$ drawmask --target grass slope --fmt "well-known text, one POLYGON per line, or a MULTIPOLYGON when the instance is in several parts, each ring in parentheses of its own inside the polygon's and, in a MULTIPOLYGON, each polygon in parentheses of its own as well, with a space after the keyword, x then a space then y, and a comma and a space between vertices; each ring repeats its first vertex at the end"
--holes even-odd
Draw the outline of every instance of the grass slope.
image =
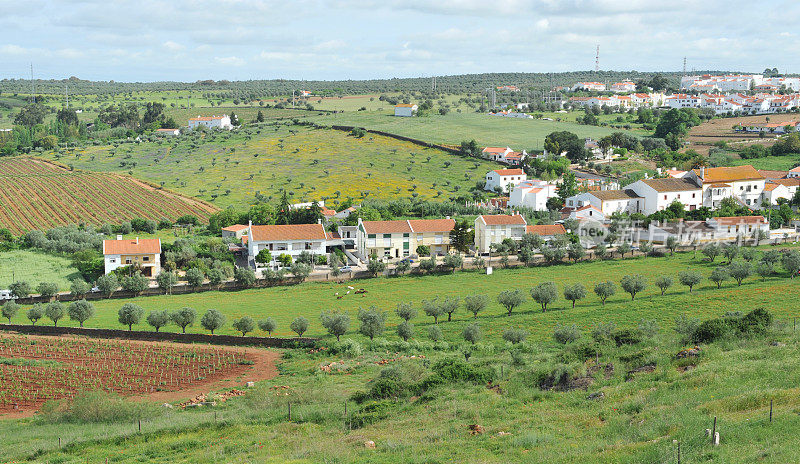
POLYGON ((383 198, 410 197, 416 193, 422 198, 443 198, 473 186, 490 170, 499 167, 496 163, 480 160, 468 160, 439 151, 385 137, 369 135, 359 139, 340 131, 281 125, 262 127, 230 134, 210 134, 195 144, 189 136, 174 140, 123 145, 117 148, 109 146, 93 146, 58 157, 59 161, 81 169, 127 173, 173 190, 209 201, 220 207, 245 207, 253 202, 257 191, 277 201, 282 190, 287 191, 292 202, 320 200, 330 196, 333 205, 346 198, 383 198))
POLYGON ((7 289, 9 285, 15 281, 27 281, 34 287, 42 282, 49 282, 58 284, 60 289, 64 291, 69 290, 71 280, 81 277, 77 269, 73 267, 70 259, 34 251, 19 250, 0 253, 0 289, 7 289))

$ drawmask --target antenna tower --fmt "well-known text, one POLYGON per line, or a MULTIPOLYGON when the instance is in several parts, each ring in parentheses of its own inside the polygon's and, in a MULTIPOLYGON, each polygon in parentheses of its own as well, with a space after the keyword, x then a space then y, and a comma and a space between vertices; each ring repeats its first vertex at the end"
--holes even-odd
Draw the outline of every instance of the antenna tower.
POLYGON ((30 66, 31 72, 31 95, 33 103, 37 102, 36 101, 35 90, 35 84, 34 80, 33 67, 32 62, 30 66))
POLYGON ((600 50, 599 43, 596 47, 596 53, 595 68, 595 72, 599 72, 599 48, 600 50))

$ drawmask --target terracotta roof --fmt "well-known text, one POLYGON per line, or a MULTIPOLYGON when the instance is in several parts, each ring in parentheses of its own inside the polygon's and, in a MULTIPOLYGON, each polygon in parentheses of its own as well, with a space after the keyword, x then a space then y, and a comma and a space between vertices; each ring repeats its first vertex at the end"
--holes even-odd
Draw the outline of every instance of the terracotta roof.
POLYGON ((483 219, 484 223, 487 225, 524 225, 527 223, 521 215, 482 215, 478 217, 483 219))
POLYGON ((769 181, 765 184, 765 191, 772 191, 779 186, 779 184, 769 181))
POLYGON ((772 170, 757 170, 761 175, 768 179, 782 179, 787 177, 788 171, 772 170))
MULTIPOLYGON (((766 178, 761 174, 751 165, 744 165, 733 167, 723 167, 705 168, 704 176, 702 179, 704 183, 733 182, 735 181, 754 180, 760 180, 766 178)), ((702 173, 701 169, 694 169, 693 171, 699 179, 702 173)))
POLYGON ((157 132, 173 132, 179 129, 165 128, 160 128, 155 131, 157 132))
POLYGON ((713 183, 715 184, 711 184, 710 187, 715 188, 730 188, 731 186, 730 184, 722 183, 713 183))
POLYGON ((731 217, 716 217, 711 219, 721 225, 761 224, 767 224, 768 220, 762 216, 735 216, 731 217))
POLYGON ((500 169, 492 171, 502 176, 520 175, 524 175, 525 174, 523 170, 521 169, 500 169))
POLYGON ((485 147, 482 151, 482 152, 487 153, 502 153, 511 148, 503 147, 485 147))
POLYGON ((792 173, 799 172, 800 172, 800 166, 798 166, 794 168, 789 171, 790 172, 794 172, 792 173))
POLYGON ((566 231, 563 225, 559 224, 555 224, 551 225, 529 225, 525 228, 527 233, 545 236, 558 235, 566 234, 566 231))
POLYGON ((622 200, 636 198, 641 198, 631 190, 627 189, 623 190, 603 190, 593 191, 590 193, 601 201, 622 200))
POLYGON ((324 228, 321 224, 293 224, 291 225, 264 225, 252 226, 251 236, 253 241, 268 241, 291 240, 325 240, 327 237, 324 228))
POLYGON ((337 212, 334 210, 323 206, 322 208, 321 206, 321 212, 323 216, 334 216, 337 212))
POLYGON ((800 178, 796 177, 792 177, 794 178, 777 179, 773 179, 772 182, 783 185, 789 187, 793 187, 800 186, 800 178))
POLYGON ((394 107, 396 108, 400 107, 401 108, 412 108, 418 105, 410 104, 399 104, 394 107))
POLYGON ((408 220, 414 233, 433 232, 449 232, 455 227, 455 220, 451 219, 420 219, 416 220, 408 220))
POLYGON ((664 178, 660 179, 646 179, 641 181, 658 192, 688 191, 693 190, 699 190, 700 188, 691 180, 683 178, 664 178))
POLYGON ((603 213, 599 209, 594 206, 590 204, 588 204, 574 210, 577 211, 583 211, 589 209, 593 209, 597 211, 603 213))
POLYGON ((392 220, 388 221, 362 221, 366 233, 371 234, 402 233, 409 233, 413 232, 407 220, 392 220))
POLYGON ((237 232, 243 229, 247 229, 248 227, 249 226, 245 225, 235 224, 237 225, 233 225, 226 227, 222 228, 223 231, 236 232, 237 232))
POLYGON ((103 255, 110 255, 143 254, 161 254, 161 244, 160 239, 136 239, 108 240, 103 240, 103 255))

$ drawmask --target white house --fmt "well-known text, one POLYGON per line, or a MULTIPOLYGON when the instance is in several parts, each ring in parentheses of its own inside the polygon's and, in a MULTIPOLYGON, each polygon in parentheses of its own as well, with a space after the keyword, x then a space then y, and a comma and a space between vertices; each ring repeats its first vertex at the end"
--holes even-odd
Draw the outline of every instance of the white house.
POLYGON ((417 111, 419 107, 415 104, 399 104, 394 107, 394 116, 405 117, 412 117, 417 111))
POLYGON ((688 221, 680 220, 672 222, 656 223, 651 223, 647 232, 647 240, 654 243, 665 243, 670 236, 676 237, 680 244, 687 245, 697 243, 706 243, 714 241, 735 241, 741 239, 751 240, 757 238, 756 233, 760 231, 768 234, 770 230, 768 220, 762 216, 740 216, 736 217, 718 217, 710 218, 704 221, 688 221))
POLYGON ((193 129, 202 126, 212 129, 225 129, 229 130, 233 128, 230 117, 226 114, 221 116, 197 116, 199 117, 189 119, 189 129, 193 129))
POLYGON ((396 220, 382 221, 364 221, 359 218, 357 228, 356 247, 362 258, 366 260, 370 255, 375 255, 381 258, 395 259, 408 257, 417 253, 417 248, 421 245, 427 246, 431 254, 440 255, 448 253, 450 249, 450 233, 455 226, 455 221, 449 218, 439 219, 396 220))
MULTIPOLYGON (((762 201, 764 201, 771 205, 775 205, 779 199, 791 200, 793 198, 794 192, 786 185, 779 183, 774 180, 768 180, 765 184, 765 188, 762 194, 762 201)), ((782 179, 785 180, 800 180, 800 179, 782 179)), ((796 186, 793 191, 796 191, 796 186)))
POLYGON ((598 82, 578 82, 572 86, 571 91, 605 91, 606 89, 605 84, 598 82))
POLYGON ((161 245, 160 239, 140 239, 137 237, 134 239, 124 239, 121 235, 117 235, 116 240, 103 240, 103 250, 105 270, 105 275, 121 267, 128 266, 134 266, 141 269, 142 275, 153 278, 157 276, 161 271, 160 263, 161 245))
POLYGON ((515 186, 510 195, 508 205, 512 207, 523 207, 530 208, 537 211, 543 211, 547 209, 547 200, 552 197, 556 196, 557 187, 555 183, 545 181, 536 179, 522 181, 515 186))
POLYGON ((223 238, 231 238, 240 239, 247 234, 249 225, 237 224, 221 228, 221 233, 223 238))
POLYGON ((160 128, 155 131, 156 136, 157 135, 176 136, 180 135, 180 129, 179 129, 160 128))
POLYGON ((508 147, 486 147, 481 151, 481 156, 486 159, 511 165, 520 165, 527 155, 526 151, 517 152, 508 147))
POLYGON ((742 204, 752 208, 760 208, 761 199, 765 186, 766 178, 750 164, 745 166, 704 168, 693 170, 685 177, 702 186, 703 194, 703 206, 716 209, 725 197, 734 197, 742 204))
POLYGON ((499 169, 488 172, 485 177, 486 181, 484 189, 488 191, 494 191, 498 186, 501 192, 505 192, 509 191, 509 186, 514 186, 528 179, 525 173, 522 169, 514 168, 516 169, 499 169))
POLYGON ((526 233, 529 234, 538 235, 546 242, 551 240, 559 235, 565 235, 567 232, 562 224, 540 224, 536 225, 530 225, 526 226, 526 233))
POLYGON ((526 234, 527 224, 524 218, 520 215, 479 215, 475 221, 475 247, 479 253, 489 253, 491 245, 501 243, 504 239, 509 238, 519 241, 526 234))
POLYGON ((248 226, 248 238, 247 243, 249 262, 255 266, 255 257, 263 250, 269 250, 272 257, 272 262, 263 264, 275 265, 278 257, 282 254, 288 254, 295 260, 304 250, 314 255, 322 255, 326 253, 326 248, 329 237, 322 224, 263 225, 252 225, 251 222, 248 226))
POLYGON ((787 176, 789 178, 795 178, 800 177, 800 166, 798 166, 788 171, 787 176))
POLYGON ((633 190, 627 188, 618 190, 597 190, 581 193, 566 199, 565 206, 569 208, 578 209, 589 204, 601 212, 605 216, 609 216, 614 213, 639 213, 643 211, 645 207, 644 203, 645 199, 634 192, 633 190))
POLYGON ((611 85, 611 90, 616 93, 634 92, 636 89, 636 84, 631 81, 624 81, 622 82, 618 82, 611 85))
POLYGON ((675 201, 682 203, 686 209, 691 211, 703 206, 703 192, 701 188, 694 180, 685 178, 662 178, 658 179, 643 179, 628 185, 626 189, 631 190, 636 196, 644 199, 641 211, 646 216, 665 209, 675 201))

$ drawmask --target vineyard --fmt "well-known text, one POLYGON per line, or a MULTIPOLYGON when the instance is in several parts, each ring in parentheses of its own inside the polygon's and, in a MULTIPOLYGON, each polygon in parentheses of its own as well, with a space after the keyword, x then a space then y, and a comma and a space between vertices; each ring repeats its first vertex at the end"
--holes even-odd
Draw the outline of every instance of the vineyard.
POLYGON ((149 395, 159 392, 176 392, 230 378, 252 371, 255 367, 254 355, 229 349, 122 341, 85 339, 62 339, 53 337, 1 336, 0 341, 0 413, 21 412, 37 409, 46 401, 73 397, 79 392, 101 390, 127 396, 149 395))
POLYGON ((117 224, 137 217, 156 220, 165 219, 173 220, 184 215, 194 215, 203 221, 217 209, 209 204, 157 188, 132 178, 116 174, 85 172, 75 172, 45 161, 29 158, 10 158, 0 160, 0 227, 7 228, 16 234, 35 229, 40 230, 65 225, 83 223, 98 225, 107 224, 117 224))

